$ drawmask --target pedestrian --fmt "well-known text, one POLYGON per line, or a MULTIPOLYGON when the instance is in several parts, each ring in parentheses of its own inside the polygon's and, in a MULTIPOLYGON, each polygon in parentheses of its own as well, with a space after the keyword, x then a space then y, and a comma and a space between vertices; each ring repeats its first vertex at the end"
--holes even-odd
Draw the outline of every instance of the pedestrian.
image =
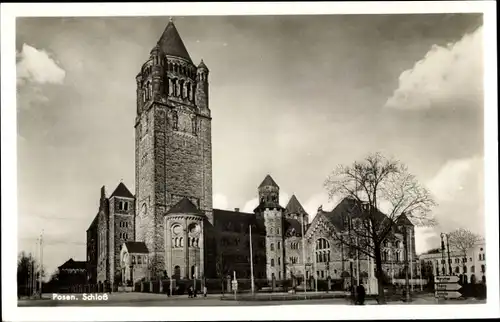
POLYGON ((188 298, 191 298, 192 296, 192 289, 190 285, 187 290, 188 292, 188 298))
POLYGON ((203 288, 203 297, 207 297, 207 288, 205 285, 203 288))
POLYGON ((361 283, 357 288, 357 301, 359 305, 364 305, 365 297, 366 294, 364 286, 361 283))
POLYGON ((193 297, 197 297, 197 289, 195 288, 193 288, 193 297))

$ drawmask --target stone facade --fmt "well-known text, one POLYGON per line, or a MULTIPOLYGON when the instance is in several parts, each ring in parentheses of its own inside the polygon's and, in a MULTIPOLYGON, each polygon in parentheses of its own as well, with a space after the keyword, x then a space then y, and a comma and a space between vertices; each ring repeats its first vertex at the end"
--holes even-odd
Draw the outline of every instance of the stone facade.
POLYGON ((136 240, 145 242, 150 252, 152 273, 155 277, 165 270, 165 224, 163 219, 167 210, 184 197, 189 198, 210 220, 212 212, 211 131, 211 119, 208 104, 208 70, 202 62, 197 68, 192 62, 173 24, 169 23, 158 43, 153 49, 147 62, 143 65, 137 79, 136 156, 136 199, 138 200, 136 222, 136 240))
MULTIPOLYGON (((240 278, 250 278, 250 240, 252 245, 254 277, 275 280, 315 277, 319 279, 340 278, 350 270, 348 259, 354 256, 339 246, 333 238, 333 229, 344 229, 338 219, 344 216, 344 201, 330 212, 319 211, 313 221, 309 224, 309 216, 296 197, 292 197, 284 209, 279 203, 279 187, 269 174, 257 188, 259 203, 253 213, 212 209, 212 159, 211 114, 209 106, 209 71, 203 60, 198 66, 194 65, 174 25, 170 22, 136 77, 135 160, 135 196, 121 183, 108 199, 102 189, 99 211, 87 234, 89 263, 95 263, 97 280, 113 282, 118 272, 122 272, 122 282, 161 278, 166 275, 177 279, 214 278, 235 274, 240 278)), ((396 234, 393 244, 384 245, 384 269, 390 268, 394 273, 394 265, 402 266, 401 248, 397 241, 403 236, 396 234), (386 256, 396 254, 398 261, 386 256)), ((353 274, 365 273, 373 269, 361 254, 353 274)))
POLYGON ((116 274, 120 272, 120 250, 124 242, 134 240, 134 206, 135 201, 134 197, 128 190, 123 183, 120 183, 110 197, 106 197, 105 187, 101 187, 101 194, 98 213, 87 231, 87 271, 89 283, 95 283, 108 281, 113 284, 116 274))

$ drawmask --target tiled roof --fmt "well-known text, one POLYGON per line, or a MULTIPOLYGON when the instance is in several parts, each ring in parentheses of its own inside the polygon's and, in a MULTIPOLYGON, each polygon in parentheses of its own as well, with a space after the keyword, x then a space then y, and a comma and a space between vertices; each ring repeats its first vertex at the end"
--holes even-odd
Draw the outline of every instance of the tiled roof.
MULTIPOLYGON (((302 236, 302 230, 300 221, 296 219, 286 218, 284 222, 284 225, 285 235, 289 235, 292 234, 292 236, 302 236)), ((306 231, 306 227, 304 227, 304 232, 306 231)))
POLYGON ((158 41, 158 44, 163 53, 167 55, 183 58, 187 60, 192 63, 192 61, 184 44, 173 22, 171 20, 167 25, 162 35, 158 41))
POLYGON ((145 243, 144 242, 140 242, 130 241, 124 243, 129 253, 149 253, 148 249, 145 243))
MULTIPOLYGON (((341 230, 347 229, 349 227, 344 227, 344 222, 342 218, 345 214, 353 218, 359 218, 363 215, 363 211, 361 211, 360 203, 353 199, 348 198, 344 198, 334 209, 329 212, 322 211, 322 214, 336 227, 341 230)), ((375 215, 376 218, 382 221, 388 219, 386 215, 379 211, 377 211, 375 215)))
POLYGON ((235 230, 239 228, 243 225, 245 232, 249 225, 254 225, 256 231, 253 231, 253 233, 260 233, 265 234, 264 220, 258 218, 252 213, 248 213, 237 211, 233 211, 217 209, 213 209, 214 227, 219 230, 225 230, 231 227, 235 230))
POLYGON ((74 261, 71 257, 70 259, 60 266, 58 267, 60 270, 63 269, 86 269, 86 262, 84 261, 74 261))
POLYGON ((407 226, 414 226, 411 222, 406 215, 407 214, 402 213, 398 218, 396 221, 398 225, 407 226))
POLYGON ((167 214, 178 213, 185 214, 183 213, 196 214, 201 214, 202 212, 186 197, 184 197, 167 212, 167 214))
POLYGON ((270 186, 279 187, 270 175, 266 175, 265 179, 262 182, 259 186, 259 188, 266 186, 270 186))
POLYGON ((116 189, 114 191, 111 195, 110 198, 114 196, 130 198, 134 198, 134 196, 125 185, 123 182, 120 182, 116 189))
POLYGON ((303 215, 306 214, 307 216, 307 213, 302 206, 298 200, 295 195, 292 195, 287 205, 285 210, 286 214, 299 214, 303 215))

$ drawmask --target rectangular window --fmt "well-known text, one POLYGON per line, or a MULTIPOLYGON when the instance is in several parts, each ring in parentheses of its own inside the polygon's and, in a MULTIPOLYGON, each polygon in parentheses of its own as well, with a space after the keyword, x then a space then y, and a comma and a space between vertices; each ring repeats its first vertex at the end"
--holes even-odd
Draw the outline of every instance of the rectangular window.
POLYGON ((142 264, 142 256, 138 256, 137 261, 138 264, 142 264))
POLYGON ((280 247, 280 242, 278 242, 277 244, 277 248, 279 251, 280 247))

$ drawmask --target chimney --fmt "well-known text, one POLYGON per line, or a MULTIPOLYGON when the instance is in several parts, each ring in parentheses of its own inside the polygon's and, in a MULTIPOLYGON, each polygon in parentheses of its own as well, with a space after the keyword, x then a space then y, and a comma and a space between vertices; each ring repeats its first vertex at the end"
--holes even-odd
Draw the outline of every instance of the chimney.
POLYGON ((106 197, 105 186, 102 186, 101 189, 101 198, 105 198, 106 197))
POLYGON ((236 212, 239 212, 240 208, 234 208, 235 213, 236 212))

